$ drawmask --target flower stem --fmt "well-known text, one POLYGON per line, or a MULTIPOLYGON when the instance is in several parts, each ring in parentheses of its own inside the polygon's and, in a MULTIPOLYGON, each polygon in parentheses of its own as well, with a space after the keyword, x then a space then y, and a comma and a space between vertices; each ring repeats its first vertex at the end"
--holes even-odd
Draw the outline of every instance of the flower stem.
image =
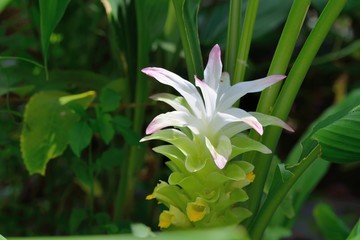
POLYGON ((259 0, 252 0, 247 2, 246 12, 245 13, 244 22, 240 38, 240 41, 237 53, 236 64, 234 73, 234 77, 232 79, 232 85, 236 84, 236 83, 244 81, 245 74, 247 65, 248 56, 249 54, 252 37, 258 6, 259 0))
POLYGON ((279 205, 286 196, 288 192, 298 179, 315 160, 318 159, 319 155, 321 152, 321 148, 319 144, 310 152, 310 154, 297 165, 292 173, 294 173, 292 177, 281 184, 279 188, 277 188, 275 193, 272 197, 268 197, 264 203, 262 208, 258 215, 254 225, 249 227, 249 231, 250 235, 253 240, 261 239, 264 232, 268 224, 279 205))
POLYGON ((225 71, 227 71, 231 77, 234 75, 235 64, 238 50, 238 45, 240 36, 241 24, 242 2, 243 1, 235 0, 231 0, 230 3, 230 9, 227 34, 226 58, 225 65, 225 71))
MULTIPOLYGON (((347 0, 330 0, 327 4, 320 16, 314 28, 310 34, 296 60, 288 76, 277 100, 274 106, 273 115, 283 120, 287 118, 298 91, 308 71, 315 56, 324 40, 332 25, 343 8, 347 0)), ((252 219, 257 222, 256 214, 261 198, 268 170, 271 163, 272 155, 257 155, 252 159, 256 169, 257 183, 250 184, 249 194, 251 199, 249 208, 255 215, 252 219)), ((281 134, 281 129, 273 127, 269 127, 264 133, 262 142, 274 152, 281 134)))
MULTIPOLYGON (((135 105, 140 106, 134 109, 134 115, 133 130, 140 135, 141 133, 144 121, 145 111, 141 106, 143 106, 148 96, 148 84, 147 77, 139 70, 149 65, 149 56, 150 47, 149 40, 146 28, 146 23, 143 12, 145 11, 144 6, 141 1, 136 1, 135 4, 137 23, 137 64, 135 94, 135 105)), ((130 146, 129 158, 125 158, 123 159, 121 175, 115 202, 115 220, 118 221, 131 211, 131 204, 133 201, 133 195, 136 177, 136 172, 141 164, 142 164, 144 152, 140 146, 130 146)))
MULTIPOLYGON (((269 69, 268 75, 277 74, 285 74, 287 68, 291 57, 305 17, 311 1, 309 0, 295 0, 290 10, 289 15, 280 38, 279 42, 269 69)), ((250 152, 244 155, 244 160, 251 162, 255 167, 256 179, 252 185, 248 188, 249 196, 253 199, 249 203, 250 210, 254 213, 256 213, 260 203, 264 185, 271 162, 271 160, 267 160, 267 163, 259 159, 267 157, 267 155, 259 154, 255 152, 250 152)), ((270 114, 281 86, 281 81, 264 90, 262 93, 258 104, 257 111, 270 114)), ((260 140, 260 136, 255 131, 251 131, 250 135, 253 139, 260 140)))

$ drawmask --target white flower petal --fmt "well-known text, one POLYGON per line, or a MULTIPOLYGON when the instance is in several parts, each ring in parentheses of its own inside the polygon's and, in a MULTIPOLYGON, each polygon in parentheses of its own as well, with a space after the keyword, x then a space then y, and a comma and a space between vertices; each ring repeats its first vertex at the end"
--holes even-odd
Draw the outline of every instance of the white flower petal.
POLYGON ((238 83, 237 84, 232 86, 225 92, 220 96, 218 110, 223 110, 232 107, 232 106, 237 100, 243 96, 248 93, 257 92, 261 91, 268 87, 285 78, 285 76, 281 75, 273 75, 261 79, 250 81, 238 83))
POLYGON ((177 111, 171 111, 173 112, 169 112, 162 114, 161 114, 155 117, 148 126, 146 130, 146 134, 151 134, 163 128, 171 126, 183 127, 188 125, 190 120, 191 116, 185 112, 177 111))
POLYGON ((221 52, 220 48, 218 44, 216 44, 212 49, 209 55, 209 57, 207 65, 204 71, 204 80, 208 86, 217 91, 219 84, 219 82, 222 72, 221 52))
POLYGON ((218 115, 222 120, 223 122, 221 128, 228 124, 228 123, 239 122, 243 122, 250 126, 251 127, 261 135, 263 134, 263 130, 262 126, 258 120, 254 117, 245 111, 241 109, 237 108, 231 108, 229 109, 228 109, 223 112, 219 112, 218 115))
POLYGON ((216 107, 216 105, 217 93, 203 81, 202 81, 195 77, 195 82, 197 87, 198 86, 201 90, 202 94, 204 98, 206 113, 207 113, 207 117, 210 118, 214 115, 216 107))
POLYGON ((220 79, 219 87, 217 91, 218 97, 222 96, 231 86, 230 83, 230 77, 228 73, 227 72, 223 72, 220 79))
POLYGON ((164 84, 172 87, 180 93, 185 99, 191 108, 194 115, 200 118, 205 112, 204 104, 202 99, 200 95, 195 86, 188 81, 173 73, 165 69, 161 68, 151 67, 142 69, 142 72, 154 78, 160 82, 164 84))

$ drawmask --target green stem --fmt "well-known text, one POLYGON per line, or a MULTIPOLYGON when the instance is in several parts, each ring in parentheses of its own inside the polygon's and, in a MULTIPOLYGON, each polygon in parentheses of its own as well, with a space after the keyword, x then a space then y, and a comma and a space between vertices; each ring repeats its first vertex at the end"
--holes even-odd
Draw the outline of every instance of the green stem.
MULTIPOLYGON (((277 47, 267 75, 280 74, 285 74, 287 68, 291 57, 299 34, 309 7, 311 0, 295 0, 291 8, 277 47)), ((248 193, 252 200, 249 203, 249 207, 253 214, 257 212, 261 199, 264 185, 267 177, 268 170, 271 164, 271 160, 265 161, 261 158, 267 157, 266 155, 255 153, 257 152, 250 152, 244 155, 244 160, 252 162, 255 167, 256 179, 253 184, 249 186, 248 193)), ((268 114, 270 114, 281 86, 281 82, 268 88, 262 92, 257 109, 258 112, 262 112, 268 114)), ((256 140, 261 140, 260 136, 252 130, 249 136, 256 140)), ((269 147, 274 151, 276 144, 273 148, 269 147)))
MULTIPOLYGON (((135 1, 136 16, 137 24, 137 64, 135 94, 135 105, 137 106, 134 111, 134 117, 133 128, 136 133, 140 135, 141 134, 144 121, 145 111, 143 107, 148 95, 148 82, 146 76, 139 70, 149 65, 149 56, 150 45, 146 27, 146 23, 143 12, 145 11, 144 4, 140 1, 135 1)), ((130 149, 130 153, 129 158, 123 160, 121 176, 115 202, 115 220, 119 221, 131 211, 132 207, 134 187, 135 187, 136 172, 139 167, 142 164, 144 151, 139 151, 140 146, 132 146, 130 149)))
POLYGON ((241 24, 242 2, 243 1, 235 0, 231 0, 230 3, 230 9, 228 25, 227 36, 226 58, 225 65, 225 71, 227 71, 231 77, 232 76, 235 75, 234 74, 236 58, 238 50, 238 45, 240 36, 241 24))
MULTIPOLYGON (((330 0, 321 14, 315 27, 310 34, 296 60, 288 76, 277 100, 274 106, 273 115, 283 120, 287 118, 298 91, 308 71, 315 56, 324 40, 332 25, 343 8, 347 0, 330 0)), ((272 155, 254 155, 256 156, 252 159, 255 166, 257 179, 249 188, 249 196, 251 197, 251 201, 249 201, 249 208, 254 214, 253 221, 257 221, 256 217, 256 213, 261 200, 263 189, 267 176, 268 171, 271 163, 272 155)), ((281 134, 282 129, 274 127, 269 127, 265 132, 262 139, 264 144, 274 152, 281 134)))
POLYGON ((200 1, 201 0, 194 0, 190 1, 184 0, 172 0, 180 32, 180 36, 185 54, 185 58, 187 67, 188 75, 190 81, 194 82, 194 77, 195 75, 201 79, 203 78, 203 67, 202 58, 199 39, 198 34, 197 17, 200 1))
POLYGON ((255 224, 249 228, 249 232, 251 239, 256 240, 260 240, 267 226, 276 210, 291 188, 296 182, 299 178, 306 170, 319 156, 321 152, 321 148, 319 144, 318 144, 305 159, 302 160, 299 165, 296 166, 292 177, 284 182, 279 188, 277 188, 275 193, 272 197, 268 197, 264 203, 262 208, 257 217, 255 224))
POLYGON ((243 28, 241 34, 240 41, 237 53, 236 64, 233 78, 232 79, 232 85, 236 84, 236 83, 244 81, 248 58, 252 37, 258 6, 259 0, 252 0, 247 2, 247 6, 245 15, 243 28))
POLYGON ((90 216, 89 218, 90 228, 93 221, 94 213, 94 189, 95 181, 94 172, 94 168, 92 152, 92 145, 90 142, 88 153, 89 154, 88 158, 88 162, 89 174, 91 179, 90 192, 89 200, 90 216))

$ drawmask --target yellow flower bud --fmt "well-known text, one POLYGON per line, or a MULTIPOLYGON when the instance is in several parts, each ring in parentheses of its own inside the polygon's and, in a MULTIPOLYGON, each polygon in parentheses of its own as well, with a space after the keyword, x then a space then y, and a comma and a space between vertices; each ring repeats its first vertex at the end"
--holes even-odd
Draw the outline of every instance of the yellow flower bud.
POLYGON ((207 203, 202 199, 198 197, 195 202, 188 203, 187 205, 186 212, 187 210, 187 215, 190 221, 195 222, 202 220, 207 213, 209 213, 209 208, 207 203))

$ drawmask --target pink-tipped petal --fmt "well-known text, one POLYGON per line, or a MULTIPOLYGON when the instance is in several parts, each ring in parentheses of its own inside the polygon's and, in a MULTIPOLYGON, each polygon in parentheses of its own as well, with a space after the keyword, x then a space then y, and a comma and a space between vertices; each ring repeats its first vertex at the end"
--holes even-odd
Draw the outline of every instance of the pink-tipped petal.
POLYGON ((209 57, 207 65, 204 71, 204 80, 208 85, 210 87, 216 91, 218 87, 222 72, 221 52, 220 48, 218 44, 216 44, 212 49, 209 55, 209 57))
POLYGON ((218 109, 221 109, 219 110, 230 108, 237 100, 243 96, 248 93, 258 92, 263 90, 268 87, 280 81, 286 77, 287 76, 281 75, 272 75, 261 79, 250 81, 237 83, 237 84, 232 86, 225 92, 220 97, 220 99, 218 109))
POLYGON ((242 118, 242 121, 250 126, 257 132, 261 135, 263 134, 263 128, 262 126, 255 117, 244 117, 246 118, 242 118))
POLYGON ((285 129, 290 132, 294 132, 294 129, 293 129, 286 123, 280 119, 276 117, 269 115, 264 114, 257 112, 248 112, 252 115, 260 122, 262 126, 266 126, 271 125, 281 127, 285 129))
POLYGON ((205 113, 204 104, 202 99, 200 95, 195 86, 188 81, 173 73, 165 69, 161 68, 151 67, 142 69, 142 72, 154 78, 163 84, 171 86, 183 96, 191 108, 193 112, 197 117, 201 117, 201 114, 205 113))
POLYGON ((227 158, 226 158, 222 155, 217 152, 215 148, 207 137, 206 139, 205 137, 206 145, 211 154, 216 165, 219 169, 223 169, 225 166, 227 162, 227 158))
POLYGON ((169 112, 162 114, 159 115, 154 118, 148 126, 146 130, 146 134, 151 134, 163 128, 172 126, 181 127, 187 125, 189 116, 186 112, 172 111, 174 112, 169 112))
POLYGON ((263 134, 263 128, 259 121, 256 118, 245 111, 239 108, 231 108, 229 109, 228 109, 223 112, 218 112, 217 116, 214 120, 214 126, 215 124, 218 129, 217 130, 222 128, 229 124, 230 123, 239 122, 243 122, 245 123, 255 130, 261 135, 263 134))

